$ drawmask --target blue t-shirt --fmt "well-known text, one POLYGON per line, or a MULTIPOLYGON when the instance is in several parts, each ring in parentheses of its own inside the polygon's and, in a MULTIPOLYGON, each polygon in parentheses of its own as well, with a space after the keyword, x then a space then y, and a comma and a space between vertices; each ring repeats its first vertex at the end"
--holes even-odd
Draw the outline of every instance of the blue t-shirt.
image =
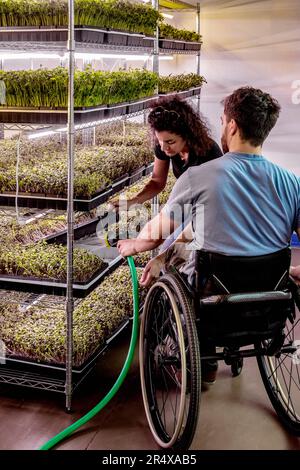
POLYGON ((179 178, 174 187, 167 204, 163 210, 167 215, 178 223, 182 223, 182 213, 184 206, 186 215, 192 212, 192 219, 194 234, 194 248, 234 256, 257 256, 275 252, 288 246, 292 232, 300 226, 300 179, 292 173, 267 160, 262 156, 239 153, 227 153, 222 157, 204 164, 198 167, 191 167, 179 178))

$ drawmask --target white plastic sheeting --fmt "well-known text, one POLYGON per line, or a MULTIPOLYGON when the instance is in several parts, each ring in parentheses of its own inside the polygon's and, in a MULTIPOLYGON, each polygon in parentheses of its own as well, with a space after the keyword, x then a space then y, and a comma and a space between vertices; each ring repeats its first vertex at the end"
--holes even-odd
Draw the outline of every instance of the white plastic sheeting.
POLYGON ((281 115, 276 126, 270 135, 264 147, 264 155, 271 160, 291 170, 300 175, 300 69, 300 0, 233 0, 212 0, 201 2, 201 32, 203 36, 203 43, 201 63, 201 73, 206 77, 208 84, 203 86, 201 100, 201 111, 208 117, 216 138, 220 137, 220 116, 222 112, 220 100, 239 86, 250 85, 263 89, 278 99, 282 107, 281 115))

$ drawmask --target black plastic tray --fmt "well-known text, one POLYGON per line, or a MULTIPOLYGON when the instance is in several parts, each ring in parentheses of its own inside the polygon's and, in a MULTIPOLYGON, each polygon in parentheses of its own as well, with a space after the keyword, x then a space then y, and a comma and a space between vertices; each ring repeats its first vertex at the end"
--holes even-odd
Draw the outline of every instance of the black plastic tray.
POLYGON ((143 40, 143 47, 152 48, 154 47, 154 37, 144 37, 143 40))
MULTIPOLYGON (((29 26, 20 27, 0 27, 0 41, 3 42, 66 42, 68 38, 68 30, 67 26, 63 27, 49 27, 35 26, 37 27, 29 26)), ((75 39, 77 35, 75 31, 75 39)))
POLYGON ((127 46, 132 47, 153 47, 153 42, 152 45, 149 43, 147 43, 145 42, 144 37, 143 35, 133 34, 128 34, 127 37, 127 46))
MULTIPOLYGON (((95 233, 98 224, 100 220, 100 217, 96 217, 96 218, 83 222, 74 226, 74 239, 77 240, 85 236, 90 235, 95 233)), ((65 229, 48 236, 41 239, 49 244, 57 243, 66 244, 67 242, 67 229, 65 229)))
POLYGON ((185 51, 192 51, 197 52, 201 50, 201 44, 196 42, 189 42, 177 40, 169 39, 159 39, 159 47, 162 52, 167 51, 175 52, 176 51, 180 53, 180 52, 185 51))
MULTIPOLYGON (((35 208, 44 209, 48 209, 52 208, 58 210, 67 210, 67 198, 53 197, 44 196, 38 195, 29 195, 21 194, 18 198, 18 205, 21 207, 35 208)), ((74 211, 89 211, 97 207, 107 201, 115 192, 111 186, 110 188, 97 195, 91 199, 74 199, 74 211)), ((16 199, 15 195, 11 194, 0 194, 0 205, 7 206, 14 206, 16 199)))
POLYGON ((162 52, 165 51, 176 52, 180 52, 185 50, 185 43, 181 41, 164 39, 159 41, 159 46, 162 52))
MULTIPOLYGON (((10 124, 14 123, 29 124, 41 124, 62 125, 67 124, 68 113, 67 108, 19 108, 0 106, 0 122, 10 124)), ((121 103, 113 105, 90 107, 74 108, 74 118, 75 124, 85 124, 117 117, 146 109, 151 106, 151 101, 157 97, 153 95, 153 97, 137 100, 132 103, 138 108, 133 110, 129 110, 130 103, 121 103)))
POLYGON ((197 96, 201 95, 201 87, 196 87, 198 88, 194 88, 193 91, 193 96, 197 96))
POLYGON ((175 92, 177 91, 175 91, 171 93, 164 94, 160 94, 160 96, 164 96, 173 95, 175 94, 180 96, 180 97, 184 99, 187 98, 198 95, 201 93, 201 87, 197 87, 187 90, 175 92))
MULTIPOLYGON (((102 216, 99 216, 89 220, 85 221, 74 226, 74 239, 76 240, 80 239, 85 236, 91 235, 95 233, 97 228, 98 223, 103 219, 107 218, 108 214, 106 211, 102 216)), ((40 239, 50 244, 55 243, 60 243, 65 244, 67 241, 67 229, 65 229, 48 236, 40 239)), ((146 169, 141 169, 136 172, 129 177, 129 185, 135 184, 142 177, 151 173, 153 166, 153 164, 146 167, 146 169)))
MULTIPOLYGON (((75 28, 75 41, 79 44, 97 44, 112 48, 115 46, 116 48, 120 47, 130 49, 130 48, 153 49, 154 43, 154 38, 144 36, 143 34, 131 33, 125 31, 111 30, 91 26, 77 25, 75 28)), ((0 42, 28 43, 61 43, 62 48, 67 41, 68 37, 68 31, 67 26, 44 26, 26 26, 22 27, 0 27, 0 42)), ((184 50, 189 51, 199 51, 201 48, 201 44, 196 42, 188 42, 169 39, 159 39, 159 47, 163 50, 169 50, 180 51, 184 50)))
MULTIPOLYGON (((134 183, 139 179, 150 174, 153 169, 153 163, 143 167, 130 175, 125 175, 117 180, 111 185, 89 199, 74 199, 74 211, 90 211, 95 208, 104 203, 111 197, 126 187, 134 183)), ((18 203, 19 207, 23 207, 44 209, 48 209, 52 208, 58 210, 67 210, 67 198, 51 196, 46 196, 20 193, 18 197, 18 203)), ((15 194, 4 194, 0 194, 0 205, 5 206, 14 206, 16 202, 16 198, 15 194)))
MULTIPOLYGON (((56 109, 54 108, 17 108, 0 106, 0 122, 10 124, 14 123, 27 124, 40 124, 63 125, 67 125, 68 113, 67 108, 56 109)), ((85 124, 85 123, 97 121, 115 116, 113 109, 106 106, 98 106, 100 107, 82 108, 75 108, 74 113, 74 118, 75 124, 85 124)), ((126 103, 123 106, 126 113, 126 103)))
MULTIPOLYGON (((7 369, 12 371, 12 367, 15 371, 32 372, 35 375, 30 377, 36 378, 37 383, 41 376, 36 372, 43 370, 45 374, 50 372, 50 376, 58 377, 62 373, 63 384, 62 391, 64 391, 65 381, 65 373, 66 369, 64 364, 54 362, 49 362, 39 361, 35 359, 26 358, 16 354, 6 355, 5 360, 5 366, 4 364, 0 366, 0 374, 7 369)), ((125 318, 122 322, 106 340, 104 344, 100 347, 88 358, 80 365, 72 367, 72 372, 79 376, 82 374, 87 372, 93 365, 97 358, 101 356, 113 342, 125 329, 129 325, 132 320, 131 318, 125 318)))
MULTIPOLYGON (((4 275, 0 275, 0 289, 39 293, 51 295, 66 296, 67 288, 66 283, 40 279, 31 279, 24 277, 17 277, 4 275)), ((106 268, 95 274, 92 279, 85 283, 73 283, 73 291, 74 297, 83 298, 93 291, 103 280, 106 276, 115 270, 125 260, 121 257, 118 257, 106 268)))
POLYGON ((106 31, 102 29, 84 26, 77 26, 79 27, 75 27, 75 41, 80 43, 97 44, 103 44, 105 43, 105 39, 106 31))
MULTIPOLYGON (((146 169, 147 171, 149 170, 149 166, 147 166, 136 171, 129 176, 128 186, 130 186, 134 184, 140 180, 143 176, 146 176, 146 169)), ((149 165, 151 166, 151 172, 153 168, 153 165, 149 165)))
MULTIPOLYGON (((148 48, 154 47, 152 43, 143 40, 144 34, 130 33, 125 31, 111 30, 89 26, 76 25, 75 28, 75 41, 80 44, 94 44, 112 46, 122 46, 148 48)), ((0 42, 15 42, 19 43, 26 42, 45 43, 49 42, 62 43, 66 43, 68 36, 68 30, 67 26, 44 26, 26 26, 22 27, 0 27, 0 42)))
POLYGON ((185 42, 184 45, 184 49, 187 51, 193 51, 197 52, 201 50, 201 43, 193 42, 185 42))
POLYGON ((142 111, 148 107, 145 102, 138 100, 133 100, 127 104, 127 114, 131 114, 142 111))

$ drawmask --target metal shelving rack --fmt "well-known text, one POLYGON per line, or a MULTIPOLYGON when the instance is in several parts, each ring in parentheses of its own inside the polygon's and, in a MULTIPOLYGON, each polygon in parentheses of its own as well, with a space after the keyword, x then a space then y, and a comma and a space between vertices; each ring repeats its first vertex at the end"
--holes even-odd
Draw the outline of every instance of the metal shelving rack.
MULTIPOLYGON (((75 125, 74 100, 73 92, 74 88, 75 50, 79 52, 86 52, 98 50, 107 51, 122 51, 130 53, 143 52, 151 53, 153 58, 153 71, 159 75, 159 54, 197 54, 197 71, 200 75, 200 51, 165 49, 159 49, 159 36, 158 27, 154 38, 144 38, 153 40, 153 46, 128 46, 105 44, 93 44, 79 43, 75 41, 76 29, 74 25, 74 0, 68 0, 69 10, 69 17, 68 33, 67 50, 64 43, 60 41, 22 41, 1 41, 1 50, 26 51, 53 51, 61 54, 61 63, 65 61, 67 52, 69 73, 67 141, 68 167, 67 227, 67 288, 66 303, 67 333, 66 368, 50 366, 53 373, 52 377, 26 370, 26 366, 40 367, 49 369, 49 366, 12 359, 8 359, 9 364, 17 364, 22 366, 13 369, 7 368, 0 370, 0 382, 19 385, 64 393, 66 401, 66 409, 71 410, 72 394, 75 389, 89 373, 97 357, 106 349, 113 338, 109 339, 106 344, 84 368, 78 380, 73 381, 73 374, 80 372, 73 370, 72 364, 73 344, 73 312, 74 308, 73 285, 74 218, 74 135, 77 130, 93 128, 100 124, 128 118, 128 114, 109 119, 90 121, 75 125), (62 375, 57 379, 57 371, 62 375)), ((52 129, 56 131, 61 125, 19 123, 4 123, 4 130, 17 130, 23 133, 34 132, 52 129)), ((197 7, 198 23, 198 32, 200 32, 200 7, 198 3, 197 7)), ((145 114, 145 109, 130 114, 131 117, 145 114)), ((154 8, 159 9, 159 0, 151 0, 154 8)), ((154 213, 159 209, 157 197, 154 203, 154 213)), ((121 331, 125 328, 126 324, 122 324, 119 330, 121 331)))

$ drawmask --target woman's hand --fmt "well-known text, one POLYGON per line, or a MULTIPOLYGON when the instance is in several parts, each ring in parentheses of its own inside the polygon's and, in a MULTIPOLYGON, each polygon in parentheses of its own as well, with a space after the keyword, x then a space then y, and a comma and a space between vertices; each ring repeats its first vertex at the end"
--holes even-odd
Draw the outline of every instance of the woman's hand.
POLYGON ((140 285, 144 287, 148 287, 154 279, 158 278, 161 270, 164 264, 162 259, 158 254, 158 256, 150 260, 147 264, 143 271, 142 277, 141 277, 140 281, 140 285))
POLYGON ((130 199, 126 200, 126 199, 119 198, 110 202, 110 205, 109 210, 114 210, 118 213, 119 212, 125 211, 124 212, 129 210, 131 206, 132 206, 138 203, 137 202, 135 199, 130 199))

